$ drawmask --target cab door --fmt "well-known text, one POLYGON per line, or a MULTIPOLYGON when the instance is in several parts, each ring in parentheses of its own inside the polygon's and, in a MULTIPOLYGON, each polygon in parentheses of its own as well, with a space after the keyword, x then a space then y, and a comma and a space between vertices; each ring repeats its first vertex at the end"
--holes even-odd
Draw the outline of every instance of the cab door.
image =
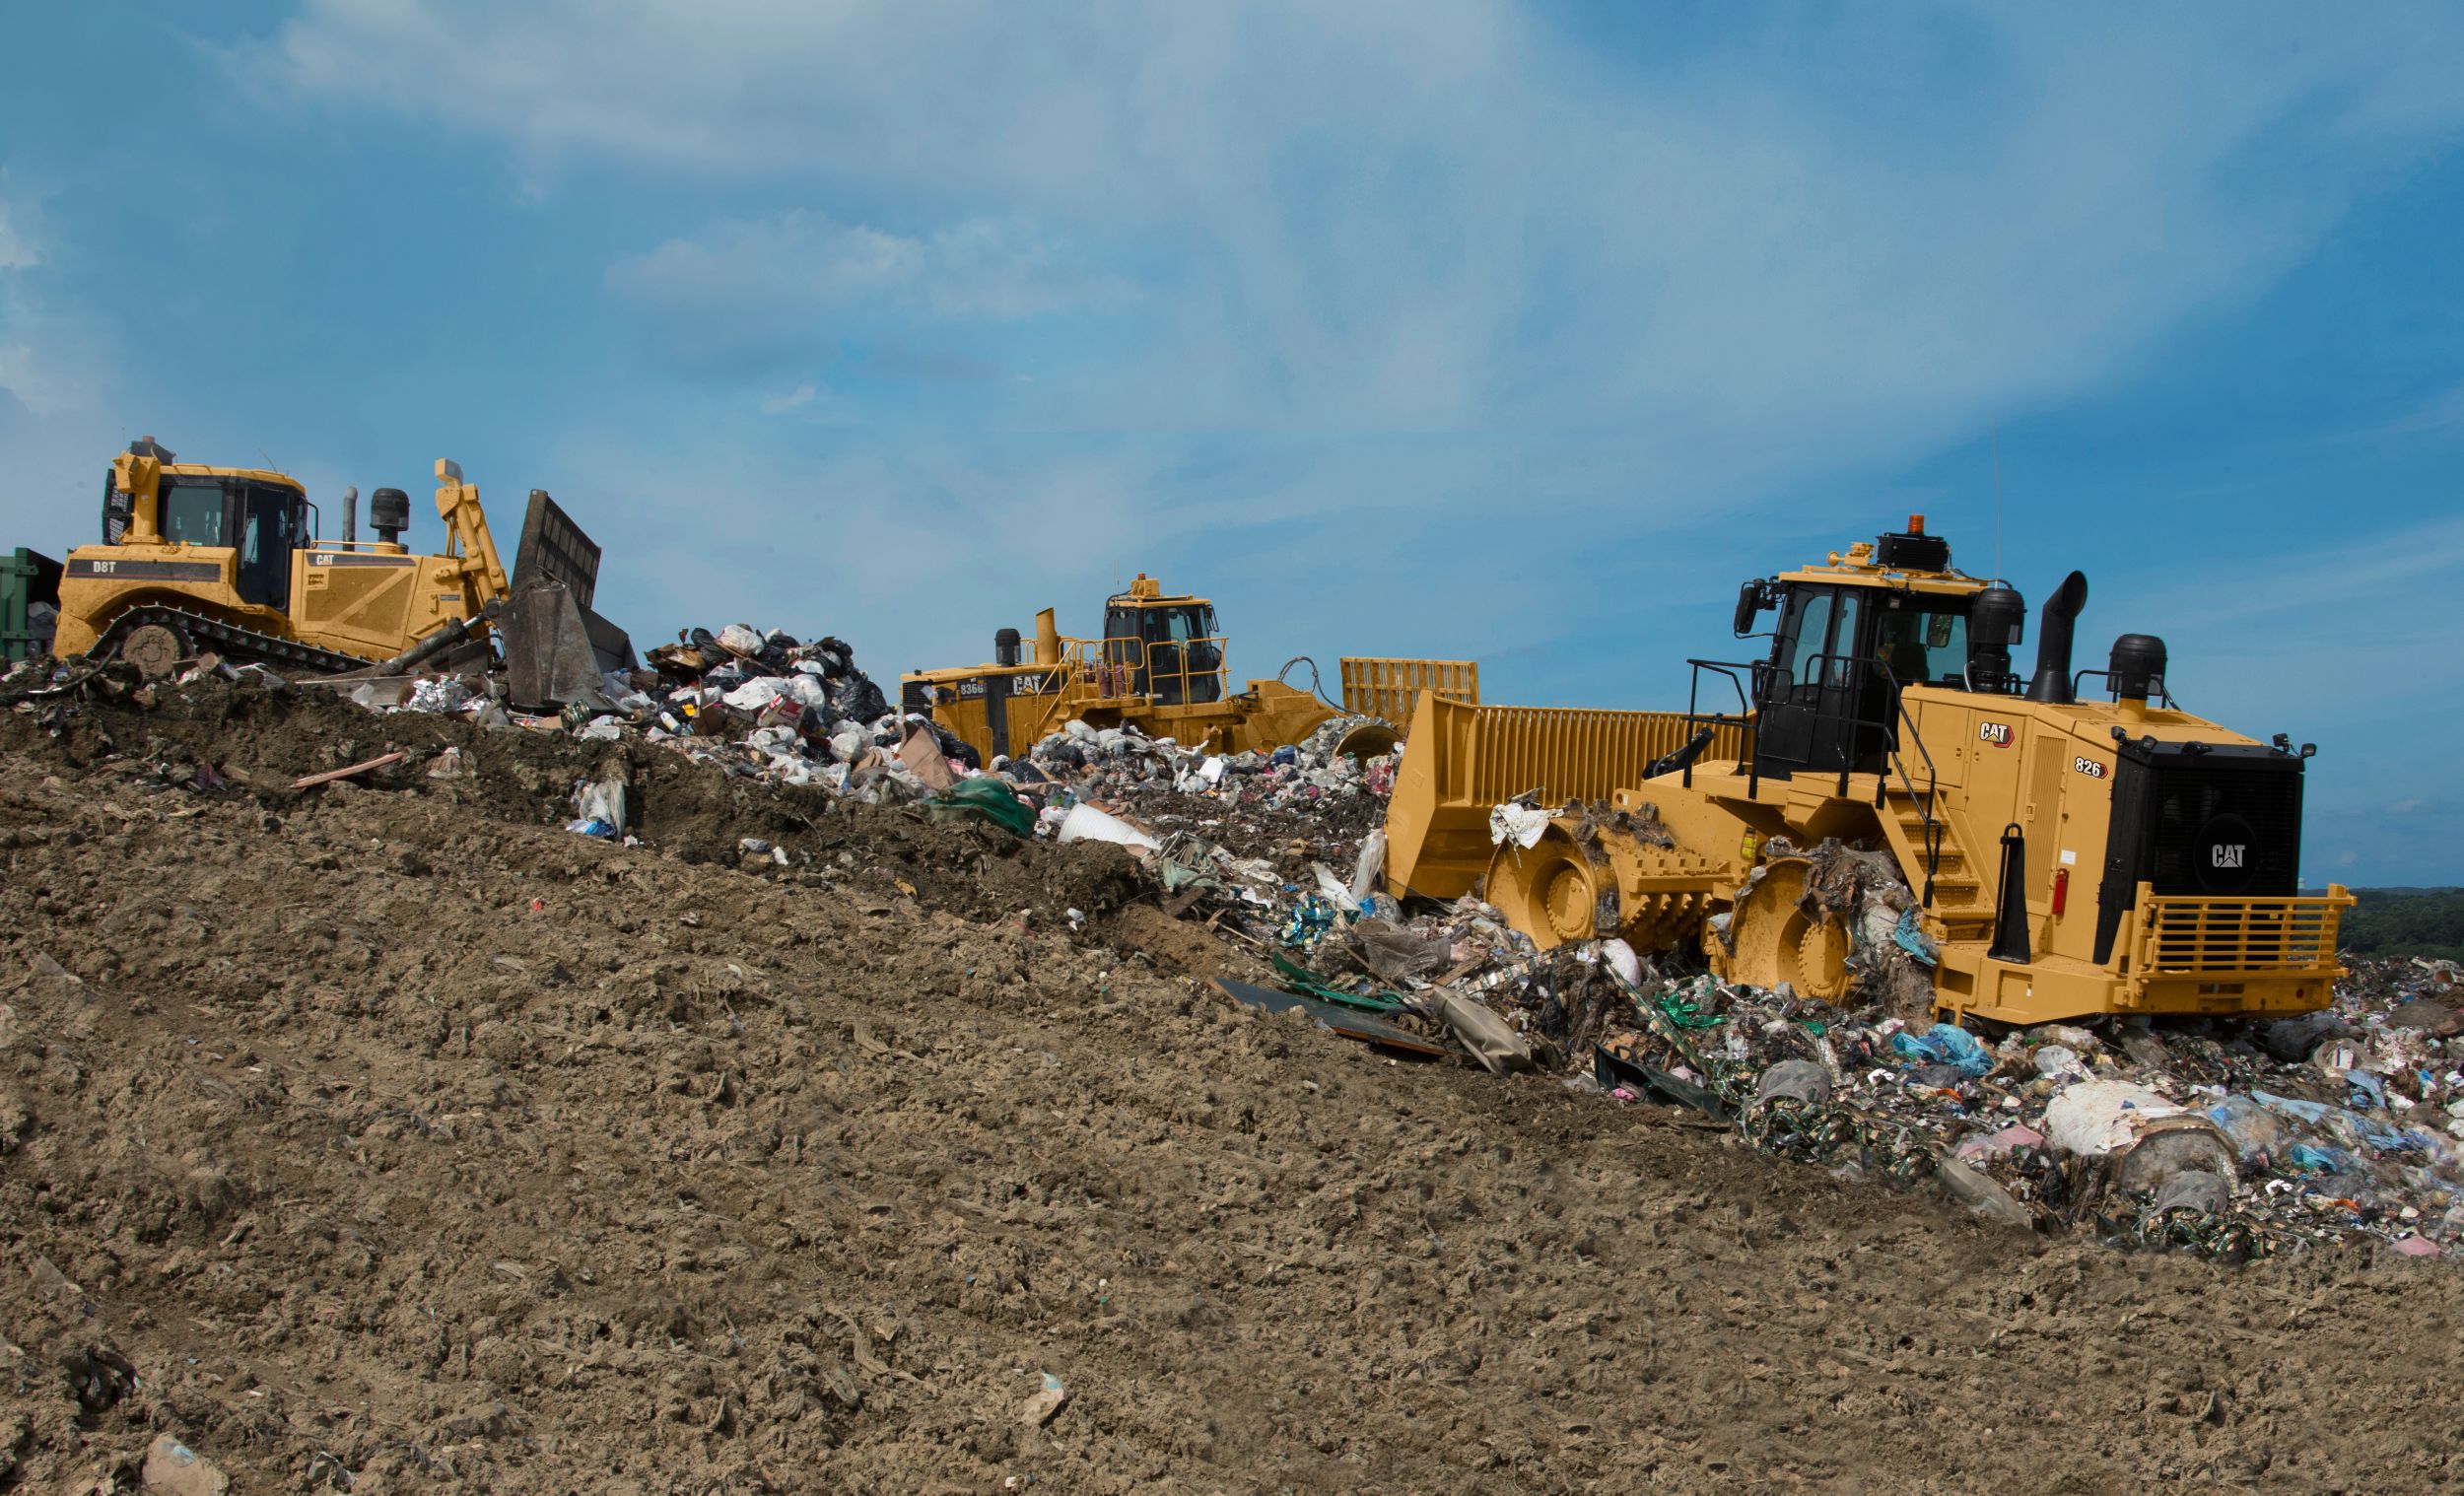
POLYGON ((251 486, 241 490, 238 503, 238 587, 243 602, 284 610, 289 604, 294 555, 302 538, 305 514, 296 497, 282 490, 251 486))
POLYGON ((1791 589, 1769 662, 1763 667, 1757 693, 1756 755, 1760 773, 1775 777, 1801 772, 1835 773, 1856 768, 1859 757, 1873 757, 1875 729, 1860 730, 1860 719, 1873 716, 1872 673, 1860 666, 1868 599, 1863 588, 1800 586, 1791 589))

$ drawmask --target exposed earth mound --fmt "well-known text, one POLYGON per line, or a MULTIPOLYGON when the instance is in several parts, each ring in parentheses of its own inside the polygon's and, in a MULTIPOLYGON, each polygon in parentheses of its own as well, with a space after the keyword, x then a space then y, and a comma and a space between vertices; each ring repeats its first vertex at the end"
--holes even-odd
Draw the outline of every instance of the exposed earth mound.
POLYGON ((1577 1095, 1551 1079, 1403 1060, 1227 1002, 1204 978, 1265 976, 1256 952, 1169 918, 1129 854, 739 780, 661 749, 476 727, 239 686, 0 719, 0 1490, 95 1491, 227 1475, 234 1490, 1375 1492, 1692 1489, 2418 1489, 2453 1483, 2459 1288, 2449 1267, 2358 1249, 2225 1266, 2037 1237, 1754 1153, 1690 1112, 1577 1095), (638 848, 564 832, 577 780, 627 781, 638 848), (400 749, 397 765, 305 791, 291 781, 400 749))

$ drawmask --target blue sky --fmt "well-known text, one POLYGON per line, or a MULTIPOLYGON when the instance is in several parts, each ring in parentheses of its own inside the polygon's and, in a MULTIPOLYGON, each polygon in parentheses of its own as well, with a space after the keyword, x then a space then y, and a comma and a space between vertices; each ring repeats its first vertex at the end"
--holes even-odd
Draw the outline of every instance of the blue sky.
POLYGON ((875 673, 985 658, 992 630, 1058 603, 1064 628, 1092 629, 1103 592, 1140 568, 1218 599, 1240 673, 1268 674, 1294 653, 1476 656, 1491 700, 1641 707, 1681 699, 1686 655, 1723 654, 1734 586, 1927 511, 1969 571, 1993 571, 1993 431, 2000 433, 2003 572, 2036 601, 2074 565, 2092 578, 2083 653, 2126 630, 2163 634, 2183 703, 2241 730, 2312 740, 2310 881, 2464 882, 2463 658, 2445 619, 2464 578, 2463 12, 2451 6, 2140 8, 1910 5, 1077 5, 371 0, 175 6, 90 2, 0 10, 0 538, 54 551, 89 537, 106 456, 142 431, 202 461, 277 461, 329 501, 345 483, 425 491, 433 458, 452 454, 508 513, 527 487, 551 488, 610 551, 600 600, 643 640, 732 620, 848 637, 875 673))

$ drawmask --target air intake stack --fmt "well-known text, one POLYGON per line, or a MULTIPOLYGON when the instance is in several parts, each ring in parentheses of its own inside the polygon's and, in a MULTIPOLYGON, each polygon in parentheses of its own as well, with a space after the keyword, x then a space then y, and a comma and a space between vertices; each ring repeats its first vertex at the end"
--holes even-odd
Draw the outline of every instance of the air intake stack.
POLYGON ((406 492, 397 488, 379 487, 373 492, 370 502, 370 519, 372 528, 382 543, 397 545, 410 520, 410 505, 406 492))
POLYGON ((2118 638, 2112 646, 2108 663, 2110 685, 2117 700, 2143 707, 2150 696, 2160 689, 2168 659, 2166 646, 2159 637, 2126 633, 2118 638))

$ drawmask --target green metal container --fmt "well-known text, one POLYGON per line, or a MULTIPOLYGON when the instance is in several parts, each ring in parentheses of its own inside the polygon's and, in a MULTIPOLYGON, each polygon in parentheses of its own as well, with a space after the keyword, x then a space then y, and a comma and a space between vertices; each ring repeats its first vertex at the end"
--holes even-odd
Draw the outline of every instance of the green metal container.
POLYGON ((34 617, 35 604, 58 605, 62 563, 20 546, 7 556, 0 556, 0 659, 15 661, 36 652, 47 652, 52 643, 52 631, 48 615, 38 620, 34 617))

